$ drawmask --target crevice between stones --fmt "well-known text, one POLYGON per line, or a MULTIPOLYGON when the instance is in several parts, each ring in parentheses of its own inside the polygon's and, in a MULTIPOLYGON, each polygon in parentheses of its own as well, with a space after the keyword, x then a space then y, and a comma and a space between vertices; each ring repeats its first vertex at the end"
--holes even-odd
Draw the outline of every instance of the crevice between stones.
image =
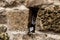
POLYGON ((30 32, 35 33, 35 27, 36 21, 37 13, 39 9, 38 7, 28 7, 29 9, 29 21, 28 25, 29 33, 32 33, 30 32))

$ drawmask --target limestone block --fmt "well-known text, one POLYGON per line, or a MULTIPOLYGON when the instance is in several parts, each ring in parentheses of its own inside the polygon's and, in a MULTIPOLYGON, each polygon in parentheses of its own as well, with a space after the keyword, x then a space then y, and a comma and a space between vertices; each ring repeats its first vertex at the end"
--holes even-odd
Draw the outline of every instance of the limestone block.
POLYGON ((36 22, 36 30, 45 30, 56 31, 56 32, 60 31, 60 14, 59 10, 60 12, 60 7, 58 6, 53 6, 55 7, 50 8, 52 7, 48 7, 44 9, 40 9, 37 15, 36 22))
POLYGON ((22 4, 19 8, 7 9, 6 15, 7 13, 8 24, 9 30, 14 31, 18 30, 21 31, 28 31, 28 24, 29 20, 28 22, 29 14, 29 9, 27 8, 23 5, 22 4))

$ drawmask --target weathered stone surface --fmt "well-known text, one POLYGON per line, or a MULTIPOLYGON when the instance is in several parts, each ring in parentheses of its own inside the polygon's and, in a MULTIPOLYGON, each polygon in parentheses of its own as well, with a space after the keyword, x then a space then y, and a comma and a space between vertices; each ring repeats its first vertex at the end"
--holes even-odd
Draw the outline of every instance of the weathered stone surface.
POLYGON ((6 24, 7 23, 7 19, 6 15, 0 15, 0 24, 6 24))
POLYGON ((25 3, 27 7, 32 7, 37 6, 41 6, 46 5, 44 6, 48 5, 52 5, 50 4, 55 5, 60 5, 60 1, 58 0, 26 0, 25 3))
POLYGON ((26 5, 28 7, 32 7, 40 5, 47 5, 45 4, 49 5, 48 4, 60 5, 60 1, 58 0, 0 0, 0 7, 13 7, 20 6, 22 4, 26 5))
POLYGON ((36 24, 36 30, 46 30, 44 31, 48 30, 57 31, 55 32, 60 31, 60 14, 59 10, 60 12, 60 7, 58 6, 51 7, 53 6, 49 7, 48 7, 44 9, 40 9, 37 15, 36 24))
POLYGON ((15 8, 11 9, 5 9, 8 11, 6 12, 8 21, 7 23, 9 24, 7 24, 9 28, 9 30, 14 31, 18 31, 16 30, 23 31, 28 31, 28 23, 29 13, 29 9, 22 5, 18 8, 20 9, 15 8))
POLYGON ((31 34, 27 35, 29 34, 18 33, 16 32, 14 33, 11 32, 9 33, 13 35, 10 35, 10 40, 60 40, 60 35, 58 34, 50 33, 38 32, 40 33, 37 32, 33 34, 31 34))
POLYGON ((7 24, 7 19, 6 14, 4 8, 1 8, 0 6, 0 24, 7 24))
POLYGON ((33 40, 32 36, 33 37, 33 35, 31 36, 27 35, 23 35, 23 40, 33 40))
POLYGON ((21 0, 5 0, 6 4, 4 7, 16 7, 21 5, 21 0))
POLYGON ((2 25, 0 25, 0 33, 6 32, 7 30, 6 26, 2 25))
POLYGON ((37 36, 44 40, 60 40, 60 34, 59 33, 55 33, 50 31, 50 33, 48 30, 48 32, 36 31, 35 32, 36 34, 34 35, 39 35, 37 36))
POLYGON ((13 7, 20 6, 22 4, 26 5, 26 0, 0 0, 0 7, 13 7))
POLYGON ((7 5, 5 4, 7 3, 3 0, 0 0, 0 7, 3 6, 7 5))
POLYGON ((1 26, 0 24, 0 40, 9 40, 9 35, 6 33, 7 29, 4 25, 1 26))
POLYGON ((36 33, 34 34, 26 35, 28 34, 24 35, 23 35, 22 39, 25 40, 60 40, 56 38, 49 37, 49 35, 42 33, 38 34, 36 33))
POLYGON ((60 1, 58 0, 0 0, 0 25, 1 26, 2 25, 4 25, 8 28, 6 29, 2 26, 2 28, 0 27, 0 34, 0 40, 60 40, 60 34, 56 34, 58 33, 54 34, 50 32, 47 33, 47 31, 45 35, 45 32, 43 32, 39 31, 40 30, 45 30, 43 31, 49 30, 56 31, 60 31, 60 7, 56 6, 53 5, 60 5, 60 1), (43 8, 39 10, 36 20, 36 28, 35 26, 36 29, 34 30, 37 30, 40 32, 35 32, 35 34, 33 33, 29 35, 27 35, 28 30, 29 32, 28 27, 31 27, 31 25, 28 26, 28 22, 29 23, 31 24, 32 20, 31 22, 31 16, 32 18, 31 13, 31 11, 29 15, 29 9, 25 7, 33 7, 37 6, 40 8, 41 7, 43 8), (7 32, 5 31, 7 30, 7 32), (8 36, 9 34, 9 38, 8 36))
POLYGON ((0 40, 9 40, 9 37, 7 33, 0 33, 0 40))
POLYGON ((27 6, 32 7, 41 5, 45 5, 48 4, 46 5, 53 3, 53 0, 46 0, 48 1, 44 0, 29 0, 26 2, 27 6))

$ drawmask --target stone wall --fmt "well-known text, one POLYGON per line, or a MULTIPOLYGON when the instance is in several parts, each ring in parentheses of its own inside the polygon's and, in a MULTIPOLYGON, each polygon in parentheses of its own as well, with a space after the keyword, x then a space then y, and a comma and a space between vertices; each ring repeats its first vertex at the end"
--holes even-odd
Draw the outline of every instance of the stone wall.
MULTIPOLYGON (((4 34, 8 34, 9 36, 9 40, 60 40, 60 1, 58 0, 0 0, 0 26, 3 26, 7 27, 6 32, 2 32, 3 33, 0 32, 0 34, 4 33, 4 34), (34 30, 36 32, 32 33, 34 32, 29 32, 30 28, 31 27, 32 28, 32 24, 33 25, 35 29, 34 30), (31 13, 35 13, 32 11, 37 11, 36 14, 37 14, 37 18, 31 15, 33 14, 31 13), (32 17, 33 17, 35 18, 33 19, 37 21, 34 21, 34 26, 32 23, 31 25, 32 21, 32 17), (32 10, 35 9, 36 6, 37 10, 32 10), (32 8, 33 8, 33 9, 29 9, 32 8), (56 32, 58 33, 55 33, 56 32)), ((3 31, 4 29, 1 29, 0 31, 2 30, 3 31)), ((32 30, 34 29, 31 29, 32 30)))
POLYGON ((17 31, 15 30, 24 31, 28 31, 28 23, 29 13, 29 9, 27 8, 24 7, 26 6, 21 5, 20 8, 22 6, 23 7, 26 9, 18 8, 20 9, 14 9, 16 10, 12 9, 14 10, 9 10, 8 12, 8 9, 6 13, 7 13, 8 24, 9 26, 8 25, 9 29, 9 30, 13 30, 17 31))

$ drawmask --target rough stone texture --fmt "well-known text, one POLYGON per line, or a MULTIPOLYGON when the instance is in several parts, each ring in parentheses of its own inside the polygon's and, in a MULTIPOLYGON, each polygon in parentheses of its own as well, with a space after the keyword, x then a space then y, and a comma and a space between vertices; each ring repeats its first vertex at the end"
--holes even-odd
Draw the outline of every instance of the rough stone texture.
POLYGON ((0 24, 7 24, 7 19, 6 14, 4 9, 0 7, 0 24))
MULTIPOLYGON (((7 32, 2 34, 2 36, 0 36, 1 38, 3 35, 6 35, 6 33, 8 33, 10 38, 9 38, 9 40, 60 40, 60 34, 57 33, 55 34, 55 33, 53 34, 53 33, 51 33, 51 31, 50 32, 48 31, 47 33, 46 30, 52 30, 52 31, 60 31, 60 7, 54 5, 60 5, 60 0, 0 0, 0 26, 3 25, 7 27, 8 30, 7 31, 7 32), (30 30, 28 29, 28 23, 30 24, 31 23, 31 11, 29 15, 29 9, 27 8, 26 7, 36 7, 36 6, 40 8, 43 8, 39 10, 38 14, 36 19, 36 26, 35 26, 36 29, 35 29, 36 32, 31 34, 31 35, 27 35, 27 33, 30 30), (38 30, 44 30, 44 32, 41 32, 41 31, 37 32, 38 30), (25 6, 27 6, 25 7, 25 6), (29 19, 29 20, 28 20, 29 19)), ((1 30, 0 32, 2 31, 5 31, 5 30, 2 30, 3 28, 0 29, 1 30)), ((30 26, 30 25, 29 25, 30 26)), ((1 35, 1 34, 0 34, 1 35)), ((5 37, 6 37, 6 36, 5 37)), ((8 40, 8 39, 7 39, 8 40)))
POLYGON ((28 7, 32 7, 40 5, 47 5, 45 4, 49 5, 48 4, 60 5, 60 1, 58 0, 46 0, 48 1, 44 0, 0 0, 0 7, 13 7, 20 6, 22 4, 26 5, 28 7))
POLYGON ((22 39, 25 40, 59 40, 60 38, 53 38, 55 37, 56 37, 56 33, 55 36, 53 33, 53 35, 50 33, 51 34, 47 33, 47 34, 43 32, 41 32, 37 33, 28 35, 26 34, 27 35, 23 35, 22 39), (50 37, 50 35, 51 35, 51 36, 50 37), (53 36, 54 36, 54 37, 53 37, 53 36))
POLYGON ((47 5, 51 4, 56 5, 60 5, 60 1, 58 0, 27 0, 26 3, 26 4, 28 7, 32 7, 42 5, 47 5))
POLYGON ((22 40, 22 35, 20 34, 13 34, 13 40, 22 40))
POLYGON ((55 7, 51 6, 49 7, 44 8, 46 9, 40 9, 37 15, 36 24, 36 30, 46 30, 57 31, 55 32, 60 31, 60 14, 59 10, 60 12, 60 7, 58 6, 53 6, 55 7))
POLYGON ((9 30, 14 31, 18 31, 16 30, 23 31, 28 31, 28 23, 29 13, 29 9, 27 8, 24 7, 26 6, 21 5, 19 9, 14 8, 11 10, 12 9, 8 10, 7 9, 7 13, 6 11, 8 22, 7 21, 9 29, 9 30), (21 9, 21 7, 22 7, 22 8, 21 9))
POLYGON ((49 31, 47 32, 35 31, 37 35, 42 39, 40 40, 44 39, 42 40, 60 40, 60 34, 59 33, 55 33, 50 31, 49 33, 49 31))
POLYGON ((40 5, 50 4, 53 3, 53 0, 46 0, 48 1, 44 0, 28 0, 27 5, 28 6, 32 7, 40 5))
POLYGON ((16 7, 21 5, 22 0, 6 0, 5 3, 6 1, 6 5, 3 7, 11 7, 9 8, 13 7, 16 7))
POLYGON ((0 0, 0 7, 11 7, 9 8, 14 7, 16 7, 21 5, 22 4, 26 5, 26 0, 0 0))
POLYGON ((4 0, 0 0, 0 8, 2 5, 2 7, 6 5, 6 2, 4 0))
POLYGON ((7 32, 6 34, 7 29, 6 26, 2 25, 0 25, 0 40, 9 40, 9 36, 7 32))
POLYGON ((7 32, 8 33, 10 38, 8 39, 11 40, 17 40, 15 39, 19 40, 23 40, 21 39, 22 37, 20 34, 22 34, 23 36, 24 32, 26 35, 28 31, 28 24, 29 20, 28 22, 29 16, 29 9, 27 8, 23 5, 20 6, 12 8, 6 8, 0 7, 0 25, 5 25, 7 28, 8 29, 7 32), (17 33, 21 33, 19 34, 17 33), (15 31, 16 31, 16 32, 15 33, 15 31))
POLYGON ((6 15, 0 15, 0 21, 1 19, 0 24, 6 24, 7 23, 7 19, 6 15))
POLYGON ((36 31, 35 33, 29 34, 25 34, 21 32, 22 33, 18 32, 13 32, 12 31, 8 32, 8 33, 10 37, 10 40, 60 40, 60 34, 51 32, 40 32, 36 31))

